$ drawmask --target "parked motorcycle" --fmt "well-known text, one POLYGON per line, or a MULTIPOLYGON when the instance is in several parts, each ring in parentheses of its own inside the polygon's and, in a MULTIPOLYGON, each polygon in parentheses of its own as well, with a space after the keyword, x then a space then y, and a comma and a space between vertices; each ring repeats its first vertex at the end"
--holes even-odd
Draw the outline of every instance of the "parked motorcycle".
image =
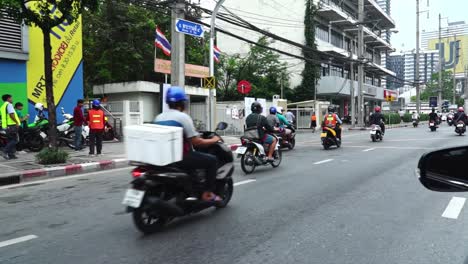
POLYGON ((466 131, 466 125, 463 121, 459 121, 456 126, 455 131, 459 136, 462 136, 466 131))
POLYGON ((416 128, 418 127, 419 121, 418 119, 414 119, 412 120, 413 122, 413 127, 416 128))
POLYGON ((103 136, 103 140, 106 141, 111 141, 117 139, 118 139, 118 135, 111 124, 108 121, 108 119, 109 118, 105 117, 105 128, 103 136))
POLYGON ((272 167, 275 168, 279 166, 282 160, 282 153, 280 147, 279 147, 282 143, 282 139, 277 137, 278 141, 273 155, 274 161, 272 162, 267 162, 267 155, 265 149, 268 149, 259 140, 241 137, 242 146, 237 148, 236 153, 241 160, 241 168, 245 174, 252 174, 257 166, 266 166, 271 164, 272 167))
POLYGON ((332 146, 337 146, 338 149, 341 145, 341 140, 336 137, 336 132, 333 128, 329 127, 323 127, 322 133, 321 134, 321 138, 322 144, 324 149, 327 150, 332 146))
POLYGON ((381 141, 383 140, 383 135, 382 130, 380 126, 381 125, 377 125, 373 124, 371 129, 370 132, 370 134, 372 142, 381 141))
POLYGON ((432 120, 430 120, 429 123, 429 127, 431 131, 431 132, 435 132, 437 128, 437 126, 436 121, 432 120))
POLYGON ((44 147, 45 145, 45 140, 47 136, 44 132, 42 132, 40 127, 35 127, 37 128, 30 128, 22 129, 22 130, 19 135, 19 140, 15 148, 19 151, 26 149, 29 149, 30 151, 37 152, 41 151, 44 147))
MULTIPOLYGON (((231 149, 224 142, 220 142, 207 148, 198 150, 217 155, 219 168, 218 168, 215 193, 223 199, 219 202, 209 202, 201 200, 201 196, 205 190, 205 171, 187 171, 180 168, 173 164, 166 166, 157 166, 146 164, 132 164, 137 166, 132 172, 133 181, 131 183, 131 188, 127 190, 123 202, 127 207, 127 212, 132 213, 134 223, 138 230, 146 234, 154 233, 160 230, 168 223, 175 218, 198 212, 210 207, 222 208, 226 207, 232 196, 234 186, 232 176, 234 170, 233 155, 231 149)), ((226 129, 227 123, 221 122, 218 126, 215 132, 203 132, 201 137, 206 138, 218 137, 217 131, 226 129)))

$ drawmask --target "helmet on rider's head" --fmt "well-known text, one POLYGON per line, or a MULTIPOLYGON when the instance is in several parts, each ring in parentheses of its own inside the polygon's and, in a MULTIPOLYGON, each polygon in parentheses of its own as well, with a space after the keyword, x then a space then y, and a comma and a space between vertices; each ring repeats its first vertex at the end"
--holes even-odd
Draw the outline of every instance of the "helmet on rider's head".
POLYGON ((433 106, 432 111, 433 114, 435 112, 435 108, 433 106))
POLYGON ((172 86, 167 90, 166 97, 166 103, 170 104, 171 103, 183 102, 187 101, 187 97, 184 90, 180 87, 176 86, 172 86))
POLYGON ((281 107, 277 107, 276 109, 278 113, 282 113, 284 111, 283 107, 279 106, 281 107))
POLYGON ((335 111, 335 107, 333 105, 329 105, 328 108, 328 112, 330 113, 334 113, 335 111))
POLYGON ((463 107, 459 107, 458 110, 458 112, 464 112, 464 108, 463 107))
POLYGON ((269 110, 270 114, 274 114, 273 115, 277 113, 277 111, 276 107, 272 106, 272 108, 271 106, 269 110))
POLYGON ((100 100, 98 99, 94 99, 92 102, 92 106, 95 107, 100 107, 100 100))
POLYGON ((35 107, 36 110, 42 111, 44 109, 44 105, 41 103, 36 103, 34 107, 35 107))
POLYGON ((261 104, 259 102, 255 101, 256 102, 253 102, 251 106, 251 110, 253 113, 257 113, 258 114, 262 113, 263 110, 261 104))
POLYGON ((374 110, 376 111, 374 112, 380 112, 381 110, 380 106, 376 106, 374 110))

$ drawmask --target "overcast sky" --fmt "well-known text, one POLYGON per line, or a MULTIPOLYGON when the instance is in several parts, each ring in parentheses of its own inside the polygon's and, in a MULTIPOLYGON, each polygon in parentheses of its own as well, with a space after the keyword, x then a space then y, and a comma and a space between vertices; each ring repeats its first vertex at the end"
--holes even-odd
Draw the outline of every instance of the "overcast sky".
MULTIPOLYGON (((416 0, 392 0, 391 14, 397 25, 399 33, 392 36, 392 44, 398 51, 402 50, 412 50, 416 45, 416 0)), ((429 19, 427 19, 427 13, 423 13, 420 18, 421 30, 438 30, 438 16, 440 12, 443 17, 449 17, 449 22, 462 21, 468 22, 468 0, 429 0, 429 7, 427 7, 427 0, 420 0, 420 11, 429 10, 429 19)), ((442 23, 443 27, 447 25, 447 19, 443 19, 442 23)))

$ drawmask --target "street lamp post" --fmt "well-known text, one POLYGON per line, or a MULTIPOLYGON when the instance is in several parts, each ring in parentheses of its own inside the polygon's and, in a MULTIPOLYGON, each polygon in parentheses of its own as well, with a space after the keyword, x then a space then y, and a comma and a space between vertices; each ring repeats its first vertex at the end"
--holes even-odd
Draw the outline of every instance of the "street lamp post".
MULTIPOLYGON (((215 27, 215 23, 217 14, 220 8, 224 2, 226 0, 219 0, 216 4, 216 5, 212 13, 210 27, 210 31, 209 64, 209 71, 210 77, 214 77, 214 49, 215 27)), ((212 88, 209 91, 209 107, 208 105, 209 110, 209 114, 208 127, 211 132, 213 125, 213 92, 212 88)))

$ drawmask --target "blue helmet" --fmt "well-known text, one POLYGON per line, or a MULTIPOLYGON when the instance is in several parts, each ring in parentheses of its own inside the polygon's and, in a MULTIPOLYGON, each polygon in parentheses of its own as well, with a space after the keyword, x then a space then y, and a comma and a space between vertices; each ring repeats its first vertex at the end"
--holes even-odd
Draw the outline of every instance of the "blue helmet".
POLYGON ((276 114, 277 112, 277 111, 276 107, 272 106, 272 108, 271 106, 269 110, 270 114, 276 114))
POLYGON ((92 101, 92 106, 99 107, 100 105, 100 100, 98 99, 96 99, 92 101))
POLYGON ((185 101, 187 101, 187 97, 184 90, 180 87, 176 86, 172 86, 167 90, 166 99, 166 103, 175 103, 185 101))

